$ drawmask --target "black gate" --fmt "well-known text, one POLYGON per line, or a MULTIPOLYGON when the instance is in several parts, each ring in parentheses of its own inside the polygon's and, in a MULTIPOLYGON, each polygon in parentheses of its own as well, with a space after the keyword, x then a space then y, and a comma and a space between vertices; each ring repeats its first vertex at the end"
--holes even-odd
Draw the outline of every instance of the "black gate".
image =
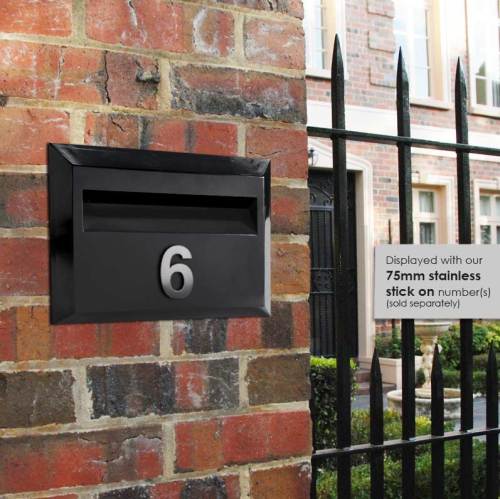
MULTIPOLYGON (((333 238, 332 234, 333 200, 333 189, 332 174, 324 169, 315 169, 309 171, 308 183, 310 192, 310 230, 311 276, 310 308, 311 316, 311 353, 315 355, 329 357, 335 356, 335 329, 333 317, 333 288, 332 284, 333 268, 333 238)), ((355 173, 349 172, 347 177, 348 187, 348 201, 349 237, 352 250, 348 264, 349 272, 349 298, 350 314, 353 319, 346 327, 344 335, 349 343, 349 352, 352 357, 357 357, 358 353, 357 289, 356 240, 355 173)))
MULTIPOLYGON (((370 381, 370 443, 351 446, 351 400, 350 353, 343 326, 354 319, 348 303, 349 271, 347 265, 352 249, 350 245, 348 211, 346 157, 346 140, 392 145, 398 148, 400 231, 400 244, 413 244, 411 161, 411 147, 452 151, 457 154, 457 186, 459 230, 459 244, 472 243, 471 220, 471 200, 469 152, 500 157, 500 149, 468 145, 467 102, 465 80, 459 59, 457 69, 455 87, 456 143, 446 143, 410 138, 410 104, 408 79, 401 51, 399 55, 397 74, 397 114, 398 136, 391 136, 345 130, 344 71, 339 41, 336 37, 332 65, 331 91, 332 99, 332 129, 308 127, 309 136, 328 138, 332 139, 334 167, 331 174, 334 188, 333 238, 334 242, 333 303, 334 329, 336 333, 337 381, 337 449, 315 449, 312 456, 313 470, 311 497, 316 498, 316 481, 318 466, 327 459, 336 458, 337 468, 337 496, 342 499, 351 497, 351 456, 362 453, 369 455, 371 464, 371 498, 384 498, 384 451, 400 449, 402 454, 402 499, 415 498, 415 450, 417 446, 431 444, 432 462, 432 497, 442 499, 444 495, 444 445, 446 441, 460 440, 460 487, 462 499, 472 497, 472 465, 473 437, 486 437, 486 454, 487 466, 486 495, 488 499, 498 498, 498 390, 496 355, 491 346, 487 367, 486 428, 473 428, 473 372, 472 319, 460 320, 461 409, 460 431, 444 432, 443 379, 438 349, 435 350, 432 373, 431 435, 415 437, 415 400, 414 319, 402 319, 402 439, 384 441, 382 380, 377 352, 373 356, 370 381)), ((311 404, 311 411, 314 419, 315 408, 311 404)))

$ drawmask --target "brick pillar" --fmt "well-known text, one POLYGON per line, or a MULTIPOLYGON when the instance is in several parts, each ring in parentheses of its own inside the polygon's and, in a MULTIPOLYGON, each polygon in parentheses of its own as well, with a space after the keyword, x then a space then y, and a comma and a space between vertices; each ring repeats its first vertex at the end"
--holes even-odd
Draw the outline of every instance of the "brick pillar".
POLYGON ((307 497, 311 446, 308 406, 309 286, 307 161, 305 123, 304 47, 301 0, 203 2, 151 0, 1 0, 0 7, 0 497, 62 497, 71 499, 242 497, 295 499, 307 497), (49 326, 46 154, 46 142, 62 142, 270 158, 272 162, 272 270, 273 318, 58 326, 49 326))

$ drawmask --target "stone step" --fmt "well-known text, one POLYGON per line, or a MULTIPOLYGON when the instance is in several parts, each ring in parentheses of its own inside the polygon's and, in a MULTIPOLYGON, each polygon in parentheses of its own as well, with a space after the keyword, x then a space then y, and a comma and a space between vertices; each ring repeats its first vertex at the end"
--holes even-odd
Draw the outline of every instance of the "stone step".
POLYGON ((370 378, 370 371, 367 369, 358 369, 355 374, 355 380, 357 383, 368 382, 369 382, 370 378))

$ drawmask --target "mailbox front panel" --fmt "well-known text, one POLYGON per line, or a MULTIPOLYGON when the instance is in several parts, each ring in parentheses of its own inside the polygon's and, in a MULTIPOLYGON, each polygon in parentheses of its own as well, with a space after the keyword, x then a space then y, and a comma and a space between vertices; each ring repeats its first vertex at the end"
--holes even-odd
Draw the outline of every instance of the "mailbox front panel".
POLYGON ((270 282, 269 168, 267 162, 236 158, 75 146, 50 145, 49 150, 49 177, 51 256, 51 319, 53 323, 69 323, 251 316, 268 316, 270 307, 270 282))

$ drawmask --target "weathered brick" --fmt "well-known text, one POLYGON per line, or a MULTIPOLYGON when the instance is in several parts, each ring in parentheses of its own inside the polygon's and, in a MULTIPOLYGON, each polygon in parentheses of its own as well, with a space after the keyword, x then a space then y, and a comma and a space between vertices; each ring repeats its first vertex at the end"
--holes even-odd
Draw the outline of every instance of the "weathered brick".
POLYGON ((271 205, 271 225, 273 233, 278 233, 287 234, 291 233, 296 234, 309 234, 309 191, 306 189, 292 189, 281 186, 276 186, 272 188, 271 205))
POLYGON ((271 246, 272 288, 272 292, 276 294, 280 294, 309 293, 310 281, 310 272, 309 249, 306 245, 291 243, 273 242, 271 246))
POLYGON ((106 101, 116 105, 149 109, 157 109, 157 100, 156 100, 160 78, 158 63, 151 58, 120 53, 110 52, 105 52, 105 72, 107 80, 105 84, 106 96, 106 101))
POLYGON ((149 363, 147 364, 134 364, 107 366, 92 366, 87 369, 87 382, 91 392, 93 407, 92 418, 98 418, 103 416, 120 417, 134 417, 150 414, 165 414, 172 412, 174 404, 174 379, 171 366, 149 363))
POLYGON ((223 351, 226 347, 227 327, 227 321, 219 319, 207 319, 209 320, 178 321, 174 321, 173 349, 175 354, 188 353, 194 353, 199 354, 217 352, 223 351))
POLYGON ((55 423, 69 423, 75 421, 74 406, 72 394, 72 387, 74 380, 71 371, 52 371, 48 372, 30 372, 0 373, 0 428, 10 428, 40 426, 55 423))
POLYGON ((221 476, 215 475, 204 478, 196 479, 180 480, 152 485, 148 485, 117 489, 99 494, 97 499, 199 499, 203 498, 224 499, 240 499, 239 480, 239 475, 227 475, 221 476))
POLYGON ((6 96, 72 101, 90 103, 111 103, 115 105, 153 109, 157 108, 156 98, 160 76, 157 62, 151 58, 129 54, 110 52, 92 49, 86 49, 12 41, 0 41, 0 70, 3 76, 0 82, 0 93, 6 96))
POLYGON ((395 88, 396 84, 396 78, 394 64, 392 58, 380 58, 370 61, 370 82, 372 85, 390 88, 395 88))
POLYGON ((86 117, 85 134, 85 144, 114 147, 137 148, 139 145, 139 117, 130 115, 89 113, 86 117))
POLYGON ((36 435, 18 438, 4 438, 0 440, 0 494, 45 490, 64 487, 93 485, 117 482, 124 480, 138 480, 154 478, 162 474, 162 434, 161 427, 139 427, 139 428, 63 434, 46 436, 36 435))
POLYGON ((169 3, 159 0, 153 0, 146 2, 128 2, 121 0, 108 0, 104 3, 100 0, 86 0, 86 30, 88 37, 102 42, 127 46, 178 52, 186 51, 184 31, 184 13, 182 5, 169 3), (159 22, 159 20, 168 20, 168 22, 159 22))
POLYGON ((304 38, 303 28, 296 23, 266 20, 259 18, 247 18, 244 27, 244 45, 245 55, 248 60, 256 63, 288 68, 293 69, 300 69, 304 68, 305 57, 304 38))
POLYGON ((293 344, 293 337, 295 329, 295 325, 293 319, 292 308, 294 304, 287 302, 272 302, 272 313, 270 317, 262 319, 262 333, 263 345, 267 348, 290 348, 293 344))
POLYGON ((239 403, 239 370, 238 359, 230 358, 216 360, 175 363, 175 387, 176 411, 188 411, 222 409, 228 409, 237 407, 239 403))
POLYGON ((367 9, 369 13, 376 14, 393 18, 394 14, 395 5, 393 0, 367 0, 367 9))
POLYGON ((377 25, 369 30, 368 37, 368 45, 371 49, 384 51, 393 54, 396 49, 395 40, 393 32, 392 22, 389 22, 384 25, 377 25))
POLYGON ((17 359, 21 361, 34 359, 47 360, 50 356, 51 341, 47 310, 43 307, 23 307, 16 310, 16 327, 15 331, 17 359))
POLYGON ((0 227, 24 227, 43 226, 47 224, 47 196, 46 177, 43 175, 0 174, 0 227))
POLYGON ((203 154, 234 155, 237 151, 237 129, 236 125, 228 123, 175 120, 165 118, 143 118, 142 123, 142 131, 140 141, 142 148, 174 152, 191 152, 203 154))
POLYGON ((193 11, 191 15, 193 51, 197 53, 215 57, 226 57, 234 52, 234 20, 232 14, 228 12, 203 7, 193 11))
POLYGON ((46 164, 46 147, 48 142, 63 143, 69 142, 69 118, 68 113, 44 109, 33 109, 7 108, 0 108, 0 133, 2 137, 0 144, 0 164, 46 164))
POLYGON ((305 122, 306 117, 305 100, 305 88, 304 81, 300 79, 283 77, 267 73, 259 73, 228 68, 214 68, 206 66, 184 65, 186 66, 174 66, 171 72, 172 108, 184 109, 203 114, 215 114, 219 115, 228 114, 252 118, 260 118, 296 122, 305 122))
POLYGON ((307 135, 305 131, 300 130, 278 129, 268 128, 267 127, 250 127, 247 129, 246 142, 246 155, 252 157, 260 157, 271 159, 271 171, 273 177, 284 177, 306 179, 308 174, 307 151, 307 135))
POLYGON ((195 421, 179 423, 175 427, 176 441, 176 470, 185 471, 216 469, 224 465, 263 461, 300 455, 306 455, 311 451, 310 418, 308 412, 284 412, 282 413, 262 413, 214 419, 207 421, 195 421))
POLYGON ((284 355, 268 357, 260 357, 254 358, 249 361, 246 379, 248 386, 249 401, 251 405, 256 405, 307 400, 310 398, 309 373, 309 354, 296 354, 294 355, 284 355), (289 380, 294 380, 293 384, 289 380))
POLYGON ((71 18, 72 0, 3 0, 0 4, 0 32, 8 32, 34 34, 57 36, 67 36, 71 34, 71 18))
POLYGON ((40 295, 47 294, 48 290, 48 247, 47 240, 32 238, 3 238, 0 247, 0 262, 2 262, 0 269, 0 295, 40 295))
POLYGON ((289 466, 283 466, 262 470, 256 470, 252 471, 250 476, 251 492, 251 497, 262 499, 276 499, 280 498, 293 499, 309 499, 311 472, 309 463, 305 462, 301 464, 289 466))
POLYGON ((303 4, 301 0, 210 0, 214 3, 219 3, 238 6, 258 10, 273 12, 277 12, 290 15, 299 18, 303 18, 303 4))

